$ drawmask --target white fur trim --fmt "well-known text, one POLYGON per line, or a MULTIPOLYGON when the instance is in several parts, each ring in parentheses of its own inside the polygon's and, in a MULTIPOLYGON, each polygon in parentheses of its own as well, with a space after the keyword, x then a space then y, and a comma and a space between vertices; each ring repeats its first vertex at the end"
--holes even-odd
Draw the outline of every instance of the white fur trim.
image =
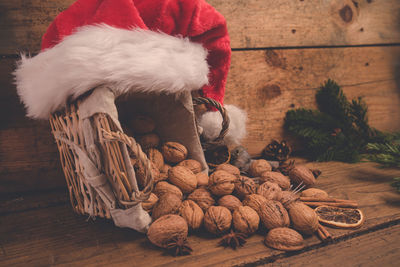
POLYGON ((31 58, 22 55, 19 63, 14 73, 19 96, 27 109, 28 117, 47 119, 51 113, 63 107, 69 97, 74 99, 89 90, 103 84, 111 84, 117 95, 134 92, 176 93, 187 90, 196 90, 208 83, 208 65, 206 60, 207 52, 200 44, 190 42, 187 38, 174 37, 163 33, 140 29, 124 30, 105 25, 84 26, 52 48, 46 50, 31 58))
MULTIPOLYGON (((235 106, 231 105, 224 105, 225 108, 230 119, 229 129, 224 139, 224 143, 228 146, 236 146, 240 144, 241 140, 245 137, 246 133, 246 122, 247 116, 244 110, 242 110, 235 106)), ((221 131, 222 125, 222 117, 219 111, 210 111, 205 113, 200 117, 199 122, 199 126, 203 128, 203 136, 208 140, 213 140, 218 136, 221 131)))

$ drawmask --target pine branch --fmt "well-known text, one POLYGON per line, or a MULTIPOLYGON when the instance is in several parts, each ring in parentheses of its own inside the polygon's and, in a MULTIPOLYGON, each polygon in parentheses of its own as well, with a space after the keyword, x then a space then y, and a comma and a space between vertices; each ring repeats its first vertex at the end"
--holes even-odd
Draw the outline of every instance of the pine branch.
POLYGON ((397 178, 394 178, 392 183, 391 184, 392 186, 396 188, 396 189, 400 194, 400 177, 395 177, 397 178))
POLYGON ((299 109, 287 111, 284 125, 286 130, 298 137, 305 143, 305 156, 313 160, 324 161, 335 160, 347 162, 358 162, 361 158, 361 153, 365 151, 365 147, 367 143, 376 142, 381 142, 388 139, 384 134, 370 127, 368 123, 367 111, 368 111, 366 103, 360 97, 349 102, 338 84, 332 80, 328 79, 319 89, 316 94, 316 99, 319 110, 299 109))
POLYGON ((350 104, 347 99, 340 87, 335 81, 328 79, 325 84, 320 87, 316 94, 316 99, 318 107, 321 112, 326 114, 330 116, 343 124, 340 128, 342 128, 346 125, 350 125, 351 121, 349 115, 350 104))
MULTIPOLYGON (((383 143, 371 143, 367 144, 367 151, 370 153, 365 157, 371 161, 376 162, 382 165, 382 167, 393 167, 400 168, 400 132, 391 135, 386 138, 390 141, 383 143)), ((400 177, 395 177, 391 185, 396 188, 400 194, 400 177)))

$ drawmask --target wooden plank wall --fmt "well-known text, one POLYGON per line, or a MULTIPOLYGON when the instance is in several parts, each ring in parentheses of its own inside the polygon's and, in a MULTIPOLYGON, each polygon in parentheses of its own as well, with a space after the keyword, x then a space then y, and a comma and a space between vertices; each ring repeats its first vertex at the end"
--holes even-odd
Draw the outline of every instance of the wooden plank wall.
MULTIPOLYGON (((400 2, 396 0, 336 0, 328 1, 306 0, 246 0, 208 0, 212 5, 226 17, 231 38, 231 45, 233 50, 231 70, 228 79, 225 103, 238 105, 248 113, 248 136, 243 142, 252 154, 257 154, 273 138, 287 138, 282 129, 283 119, 287 110, 294 107, 315 107, 314 94, 319 85, 328 78, 334 79, 341 85, 349 98, 363 96, 369 106, 369 116, 371 124, 381 130, 390 131, 400 130, 400 31, 398 26, 400 21, 400 2)), ((57 14, 69 6, 74 0, 0 0, 0 190, 0 194, 28 191, 47 190, 65 186, 58 160, 58 155, 47 122, 37 122, 24 117, 24 109, 17 97, 11 74, 20 51, 35 53, 39 51, 41 36, 57 14)))

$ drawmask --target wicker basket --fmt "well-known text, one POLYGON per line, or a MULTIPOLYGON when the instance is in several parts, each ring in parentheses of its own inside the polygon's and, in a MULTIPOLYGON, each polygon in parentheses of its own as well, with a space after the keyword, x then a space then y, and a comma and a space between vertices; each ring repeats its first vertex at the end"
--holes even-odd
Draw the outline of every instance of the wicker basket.
MULTIPOLYGON (((116 208, 124 210, 136 205, 141 202, 147 200, 153 188, 153 180, 150 162, 135 139, 126 135, 109 115, 102 113, 97 113, 90 117, 90 120, 82 121, 79 108, 82 99, 70 104, 64 111, 53 114, 50 119, 51 128, 58 147, 61 162, 69 192, 71 205, 76 213, 111 219, 112 215, 110 209, 116 208), (145 166, 145 185, 140 190, 134 175, 132 177, 132 169, 130 158, 134 157, 145 166), (83 125, 90 122, 92 131, 88 133, 83 125), (97 179, 87 179, 93 176, 97 179), (100 170, 98 174, 95 170, 100 170)), ((211 99, 203 98, 193 98, 194 105, 202 104, 211 105, 220 111, 223 117, 222 131, 217 139, 210 143, 204 144, 204 148, 220 144, 227 131, 229 124, 229 119, 223 107, 217 102, 211 99)))

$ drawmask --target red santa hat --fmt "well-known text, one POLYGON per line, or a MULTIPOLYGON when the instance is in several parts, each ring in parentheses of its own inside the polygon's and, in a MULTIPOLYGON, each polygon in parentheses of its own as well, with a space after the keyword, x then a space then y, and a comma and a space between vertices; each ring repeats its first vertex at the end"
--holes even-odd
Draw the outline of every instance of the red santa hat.
MULTIPOLYGON (((51 113, 64 107, 69 99, 74 99, 97 86, 104 84, 112 84, 116 94, 136 92, 176 93, 201 89, 204 96, 212 98, 222 103, 225 90, 225 86, 231 55, 230 42, 224 17, 203 0, 78 0, 66 10, 58 15, 43 37, 41 53, 33 57, 22 56, 15 73, 18 94, 26 107, 28 116, 34 118, 47 119, 51 113)), ((211 138, 219 128, 217 112, 210 111, 208 115, 210 119, 204 118, 199 122, 204 126, 205 134, 211 138)), ((234 142, 238 142, 243 136, 245 115, 243 120, 230 127, 242 129, 234 142)), ((235 115, 230 115, 232 122, 238 121, 235 115)), ((231 131, 231 136, 238 135, 231 131)))

